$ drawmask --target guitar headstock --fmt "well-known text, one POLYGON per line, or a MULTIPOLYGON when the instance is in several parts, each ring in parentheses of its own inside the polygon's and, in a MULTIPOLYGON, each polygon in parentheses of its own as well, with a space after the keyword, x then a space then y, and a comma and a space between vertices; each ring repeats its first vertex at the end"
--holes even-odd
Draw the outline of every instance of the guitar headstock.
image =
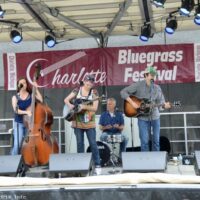
POLYGON ((34 77, 34 81, 38 80, 40 76, 41 66, 38 62, 35 67, 34 77))
POLYGON ((100 100, 102 104, 106 104, 107 102, 107 97, 103 94, 100 98, 100 100))
POLYGON ((175 102, 171 103, 171 107, 176 108, 181 108, 182 104, 181 106, 181 101, 173 101, 175 102))

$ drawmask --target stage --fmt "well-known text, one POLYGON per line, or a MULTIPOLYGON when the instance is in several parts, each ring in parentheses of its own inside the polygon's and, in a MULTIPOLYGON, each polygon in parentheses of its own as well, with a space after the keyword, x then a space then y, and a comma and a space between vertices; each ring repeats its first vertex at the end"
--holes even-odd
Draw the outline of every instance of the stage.
POLYGON ((200 177, 195 174, 194 165, 181 165, 170 160, 167 164, 167 170, 163 173, 158 172, 150 173, 123 173, 123 169, 120 167, 112 168, 114 167, 102 167, 102 175, 96 176, 92 174, 82 177, 65 177, 55 178, 51 176, 47 177, 40 177, 45 174, 49 174, 47 169, 37 168, 29 169, 26 177, 20 177, 0 176, 0 199, 12 199, 41 200, 45 198, 49 200, 62 199, 88 199, 86 200, 95 199, 112 199, 116 200, 121 199, 142 200, 171 199, 169 200, 178 199, 184 200, 195 199, 200 199, 200 177), (111 174, 114 170, 116 174, 111 174))

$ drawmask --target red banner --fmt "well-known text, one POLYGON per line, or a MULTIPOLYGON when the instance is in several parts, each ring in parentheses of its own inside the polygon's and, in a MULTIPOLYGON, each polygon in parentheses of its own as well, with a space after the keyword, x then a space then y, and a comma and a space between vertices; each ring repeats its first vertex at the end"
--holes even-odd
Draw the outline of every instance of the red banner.
POLYGON ((121 85, 128 85, 144 78, 143 75, 146 66, 156 66, 158 73, 157 82, 162 83, 176 83, 195 82, 194 44, 177 44, 175 45, 156 45, 133 47, 103 48, 78 50, 53 51, 24 53, 8 53, 3 55, 5 76, 5 89, 12 90, 16 90, 16 82, 19 77, 27 77, 30 83, 32 82, 35 66, 39 64, 41 67, 41 77, 38 84, 42 87, 51 88, 62 88, 73 87, 78 84, 83 79, 86 74, 91 73, 95 75, 95 81, 96 85, 104 85, 108 86, 121 85))

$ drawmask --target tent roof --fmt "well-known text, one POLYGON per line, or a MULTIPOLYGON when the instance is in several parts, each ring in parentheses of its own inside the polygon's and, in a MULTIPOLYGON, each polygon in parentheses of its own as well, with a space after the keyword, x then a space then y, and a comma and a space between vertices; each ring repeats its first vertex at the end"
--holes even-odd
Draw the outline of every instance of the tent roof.
MULTIPOLYGON (((44 40, 45 36, 49 33, 53 34, 57 40, 70 40, 78 38, 93 37, 96 39, 100 46, 106 46, 107 40, 111 35, 129 35, 138 36, 141 32, 141 27, 145 24, 143 23, 151 24, 152 35, 158 33, 163 33, 166 25, 166 20, 172 12, 174 17, 175 15, 178 22, 178 26, 177 30, 192 30, 199 29, 200 27, 194 24, 193 20, 195 9, 193 9, 190 17, 186 17, 182 16, 177 12, 181 5, 181 0, 166 0, 163 8, 159 8, 152 4, 152 0, 14 0, 0 0, 1 8, 6 11, 4 17, 0 19, 0 41, 4 42, 6 41, 10 41, 10 31, 15 28, 17 28, 22 31, 24 41, 37 40, 44 40)), ((198 0, 194 1, 197 5, 198 0)))

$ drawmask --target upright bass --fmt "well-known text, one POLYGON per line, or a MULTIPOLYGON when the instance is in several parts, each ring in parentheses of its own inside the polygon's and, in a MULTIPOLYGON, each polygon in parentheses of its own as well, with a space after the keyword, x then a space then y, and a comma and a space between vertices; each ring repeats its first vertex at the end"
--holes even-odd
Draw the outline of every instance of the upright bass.
MULTIPOLYGON (((32 102, 30 108, 32 114, 30 117, 26 115, 24 118, 24 122, 28 130, 28 132, 23 142, 21 151, 23 159, 26 165, 33 167, 33 166, 44 165, 48 164, 49 160, 49 157, 51 153, 58 153, 58 146, 57 141, 53 137, 51 134, 51 126, 53 123, 53 116, 52 111, 47 105, 43 103, 38 101, 35 97, 36 92, 36 88, 37 87, 33 86, 32 93, 32 102)), ((34 75, 34 81, 38 80, 39 74, 39 70, 38 68, 36 72, 34 75)))

